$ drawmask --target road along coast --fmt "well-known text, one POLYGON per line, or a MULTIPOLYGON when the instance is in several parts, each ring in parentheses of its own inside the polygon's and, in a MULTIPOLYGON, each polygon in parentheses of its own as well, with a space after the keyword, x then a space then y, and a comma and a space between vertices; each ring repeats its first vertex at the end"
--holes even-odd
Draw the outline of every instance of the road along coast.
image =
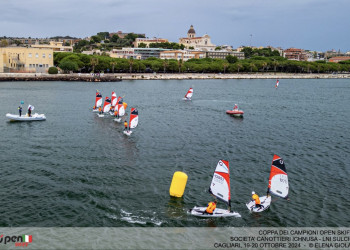
POLYGON ((99 74, 76 73, 70 74, 56 74, 58 75, 27 73, 0 73, 0 81, 76 81, 99 82, 114 82, 124 80, 183 80, 198 79, 202 80, 209 79, 339 79, 350 78, 350 74, 308 74, 278 73, 236 73, 224 74, 204 73, 200 74, 196 73, 171 73, 173 74, 165 73, 133 73, 99 74))

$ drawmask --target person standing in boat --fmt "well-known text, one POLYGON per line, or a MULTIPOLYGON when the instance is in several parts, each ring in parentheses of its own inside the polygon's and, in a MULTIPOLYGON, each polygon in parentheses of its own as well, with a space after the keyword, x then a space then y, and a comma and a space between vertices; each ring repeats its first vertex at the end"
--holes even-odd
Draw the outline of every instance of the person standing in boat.
POLYGON ((255 202, 255 206, 260 209, 264 207, 261 205, 261 204, 259 196, 253 191, 252 192, 252 198, 255 202))
POLYGON ((217 201, 215 200, 214 202, 210 202, 209 201, 208 206, 203 214, 205 213, 210 214, 212 215, 214 211, 216 208, 217 201))
POLYGON ((128 125, 127 121, 125 119, 124 126, 124 131, 127 131, 128 125))
POLYGON ((18 107, 19 115, 21 118, 22 110, 22 106, 20 106, 18 107))
POLYGON ((238 105, 236 103, 233 109, 234 110, 238 110, 238 105))
POLYGON ((31 117, 31 106, 29 106, 28 109, 28 116, 31 117))

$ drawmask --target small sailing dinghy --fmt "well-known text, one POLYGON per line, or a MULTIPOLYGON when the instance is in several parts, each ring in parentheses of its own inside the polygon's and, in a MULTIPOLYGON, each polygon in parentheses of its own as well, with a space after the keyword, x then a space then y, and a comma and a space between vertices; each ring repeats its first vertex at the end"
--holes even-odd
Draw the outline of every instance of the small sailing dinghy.
POLYGON ((125 110, 124 106, 123 101, 121 98, 116 106, 115 111, 117 111, 117 115, 118 113, 117 117, 113 120, 115 121, 118 122, 121 122, 121 117, 125 115, 125 110))
POLYGON ((190 88, 183 99, 184 100, 191 100, 191 99, 193 95, 193 88, 190 88))
POLYGON ((102 97, 101 93, 97 90, 96 92, 95 105, 92 111, 94 112, 98 112, 99 110, 99 108, 102 104, 102 97))
POLYGON ((110 110, 111 103, 111 99, 108 97, 106 97, 105 100, 104 105, 102 110, 102 114, 98 114, 99 117, 104 117, 104 113, 108 113, 110 110))
POLYGON ((240 110, 239 111, 238 106, 236 103, 233 109, 234 110, 227 110, 226 113, 227 114, 237 117, 243 117, 243 113, 244 114, 243 110, 240 110))
POLYGON ((222 201, 228 205, 229 209, 225 209, 217 208, 213 211, 213 214, 209 214, 205 212, 207 207, 195 207, 189 211, 190 214, 195 216, 202 217, 230 217, 232 216, 237 217, 241 217, 239 213, 230 211, 231 203, 230 181, 229 162, 224 160, 219 160, 215 170, 211 184, 209 188, 209 192, 218 199, 222 201))
POLYGON ((277 79, 275 86, 276 90, 278 88, 279 84, 279 79, 277 79))
POLYGON ((123 133, 128 136, 130 136, 131 135, 133 131, 130 129, 133 129, 137 127, 138 123, 138 110, 135 108, 131 108, 130 119, 129 124, 129 128, 128 130, 124 130, 123 133))
POLYGON ((116 106, 117 102, 117 96, 115 92, 113 90, 111 97, 111 106, 114 107, 116 106))
POLYGON ((285 165, 283 159, 277 155, 274 154, 269 178, 268 190, 266 196, 260 197, 261 205, 264 207, 260 208, 255 206, 255 201, 251 201, 246 204, 247 208, 253 212, 260 212, 264 211, 268 209, 271 203, 271 194, 277 196, 281 198, 288 199, 289 188, 288 177, 285 165))

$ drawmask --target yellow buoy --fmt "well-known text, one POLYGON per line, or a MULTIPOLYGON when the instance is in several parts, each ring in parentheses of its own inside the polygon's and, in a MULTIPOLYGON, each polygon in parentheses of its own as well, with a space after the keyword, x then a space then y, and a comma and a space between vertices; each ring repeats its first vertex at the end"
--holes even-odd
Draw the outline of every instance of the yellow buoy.
POLYGON ((127 103, 123 102, 124 109, 126 109, 128 105, 127 103))
POLYGON ((170 196, 178 197, 182 197, 185 190, 186 185, 188 177, 186 173, 178 171, 174 173, 170 188, 169 192, 170 194, 170 196))

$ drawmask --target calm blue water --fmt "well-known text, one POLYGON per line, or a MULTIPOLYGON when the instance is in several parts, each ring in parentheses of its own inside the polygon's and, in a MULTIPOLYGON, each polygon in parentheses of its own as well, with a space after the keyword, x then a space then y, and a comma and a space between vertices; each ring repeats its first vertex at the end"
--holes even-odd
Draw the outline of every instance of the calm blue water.
POLYGON ((280 89, 274 90, 275 80, 240 80, 126 81, 114 83, 60 82, 0 82, 1 107, 0 136, 1 187, 0 226, 60 226, 119 227, 142 226, 148 227, 193 226, 246 226, 350 226, 350 220, 347 214, 349 203, 350 108, 350 80, 316 80, 286 79, 280 81, 280 89), (201 219, 189 216, 186 211, 196 205, 203 206, 212 199, 207 192, 215 166, 220 158, 230 161, 232 201, 233 210, 241 214, 243 218, 201 219), (290 202, 276 198, 268 211, 260 214, 250 214, 245 205, 253 189, 262 196, 266 191, 273 154, 277 154, 284 159, 289 176, 290 188, 290 202), (96 89, 100 90, 104 97, 114 91, 128 103, 128 114, 131 106, 139 109, 139 125, 130 138, 122 134, 123 124, 114 123, 111 118, 99 118, 91 111, 94 101, 96 89), (21 100, 36 107, 34 112, 45 113, 48 120, 42 122, 20 123, 6 121, 5 113, 16 113, 21 100), (169 188, 174 171, 184 171, 189 177, 183 199, 169 198, 169 188), (236 119, 225 114, 225 110, 232 109, 236 102, 245 113, 244 119, 236 119), (193 101, 188 102, 181 100, 191 85, 194 89, 193 101))

